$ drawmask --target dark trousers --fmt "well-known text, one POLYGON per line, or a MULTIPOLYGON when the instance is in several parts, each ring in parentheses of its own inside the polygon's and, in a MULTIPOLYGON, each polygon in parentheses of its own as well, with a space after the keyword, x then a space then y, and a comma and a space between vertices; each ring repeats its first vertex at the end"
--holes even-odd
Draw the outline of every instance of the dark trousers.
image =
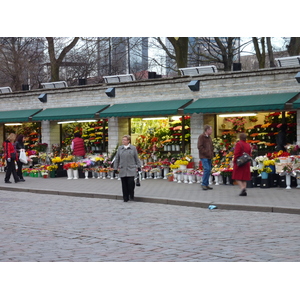
POLYGON ((128 201, 130 199, 134 199, 134 191, 135 185, 134 176, 130 177, 121 177, 122 188, 123 198, 124 201, 128 201))
POLYGON ((15 166, 15 160, 11 159, 11 161, 10 162, 6 161, 7 163, 7 169, 5 178, 5 182, 9 181, 12 173, 15 182, 19 181, 19 178, 18 178, 15 166))
POLYGON ((17 168, 18 166, 17 172, 17 176, 18 174, 19 179, 23 179, 23 175, 22 170, 23 164, 19 159, 17 162, 17 168))

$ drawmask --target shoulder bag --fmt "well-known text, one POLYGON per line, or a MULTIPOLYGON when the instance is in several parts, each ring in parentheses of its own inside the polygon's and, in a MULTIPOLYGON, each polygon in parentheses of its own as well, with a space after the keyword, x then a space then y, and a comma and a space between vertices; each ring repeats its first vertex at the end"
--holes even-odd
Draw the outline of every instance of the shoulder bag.
POLYGON ((238 166, 242 166, 251 161, 252 159, 250 155, 248 153, 244 152, 243 152, 242 156, 238 157, 236 161, 237 165, 238 166))

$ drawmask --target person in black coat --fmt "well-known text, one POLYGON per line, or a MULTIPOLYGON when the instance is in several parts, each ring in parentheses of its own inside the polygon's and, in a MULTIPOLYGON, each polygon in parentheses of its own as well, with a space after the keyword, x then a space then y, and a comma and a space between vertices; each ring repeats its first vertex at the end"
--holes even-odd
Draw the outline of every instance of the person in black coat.
MULTIPOLYGON (((25 150, 24 141, 24 137, 21 133, 20 136, 19 134, 15 143, 15 147, 18 154, 18 157, 20 157, 20 150, 23 149, 25 150)), ((19 160, 17 160, 17 165, 18 169, 17 170, 17 174, 19 178, 19 182, 20 181, 24 182, 26 180, 23 177, 22 168, 24 163, 19 160)))
POLYGON ((283 123, 280 128, 280 130, 276 138, 277 148, 276 146, 276 151, 281 151, 279 150, 285 151, 287 151, 286 150, 285 146, 287 145, 287 141, 286 134, 287 124, 283 123))

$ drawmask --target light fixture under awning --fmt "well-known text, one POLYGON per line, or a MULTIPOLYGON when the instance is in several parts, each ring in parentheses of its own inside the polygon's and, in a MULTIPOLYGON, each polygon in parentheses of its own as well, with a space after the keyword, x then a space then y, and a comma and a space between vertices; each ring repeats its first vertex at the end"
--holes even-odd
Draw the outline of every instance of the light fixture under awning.
POLYGON ((268 94, 258 95, 235 96, 231 97, 207 98, 201 98, 194 102, 184 109, 184 114, 201 113, 226 113, 235 112, 258 111, 264 111, 285 110, 288 102, 292 103, 296 99, 300 92, 293 92, 291 93, 268 94))

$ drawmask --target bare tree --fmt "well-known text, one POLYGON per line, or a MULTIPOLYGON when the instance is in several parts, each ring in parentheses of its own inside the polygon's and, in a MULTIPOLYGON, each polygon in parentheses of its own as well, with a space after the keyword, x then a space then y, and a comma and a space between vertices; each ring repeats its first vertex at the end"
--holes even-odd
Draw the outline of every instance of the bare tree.
POLYGON ((79 39, 79 37, 75 37, 68 45, 64 47, 56 59, 56 54, 54 42, 54 38, 52 37, 46 37, 48 44, 48 51, 50 60, 51 72, 51 81, 59 81, 59 70, 66 55, 77 43, 79 39))
POLYGON ((217 66, 225 71, 231 71, 233 62, 235 60, 239 60, 239 56, 240 50, 243 45, 240 45, 240 38, 236 37, 198 37, 200 38, 195 38, 195 42, 193 48, 192 56, 197 57, 198 64, 211 64, 209 63, 217 64, 217 66))
POLYGON ((176 62, 177 69, 181 67, 194 66, 212 64, 217 64, 218 67, 226 71, 230 71, 234 60, 239 60, 240 49, 246 44, 240 45, 240 38, 236 37, 193 37, 189 38, 168 38, 174 49, 170 49, 162 42, 161 38, 156 38, 156 39, 165 51, 168 57, 176 62))
MULTIPOLYGON (((171 44, 173 48, 174 49, 171 49, 164 43, 160 37, 157 37, 156 40, 167 55, 170 59, 175 61, 176 63, 176 69, 179 71, 178 69, 181 68, 187 67, 188 57, 188 37, 169 37, 167 38, 168 40, 171 44)), ((170 64, 169 67, 171 67, 170 64)))
POLYGON ((38 87, 42 77, 44 54, 44 45, 43 40, 39 38, 12 37, 0 38, 0 72, 1 82, 5 83, 5 85, 9 85, 14 90, 21 90, 23 86, 28 85, 29 88, 38 87))

